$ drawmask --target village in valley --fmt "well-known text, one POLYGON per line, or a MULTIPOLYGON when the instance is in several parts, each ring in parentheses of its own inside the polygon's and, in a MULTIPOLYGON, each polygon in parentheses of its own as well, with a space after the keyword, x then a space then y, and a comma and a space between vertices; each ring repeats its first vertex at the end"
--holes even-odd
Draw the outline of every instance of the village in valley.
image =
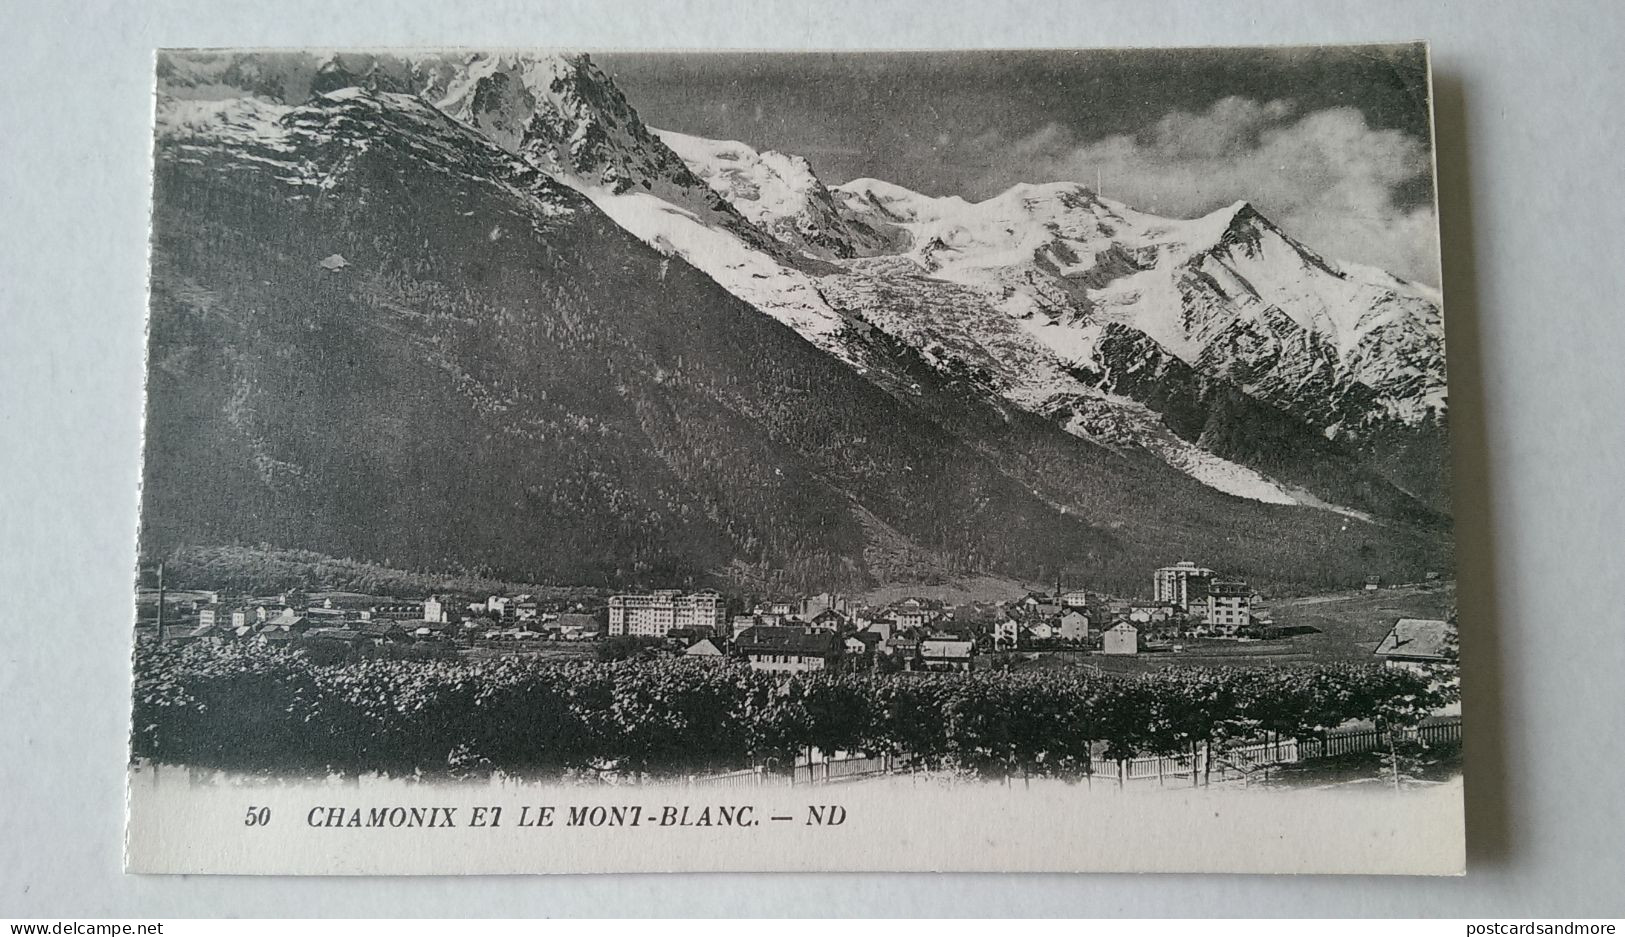
POLYGON ((1097 672, 1131 673, 1164 667, 1355 662, 1413 669, 1454 665, 1447 614, 1454 603, 1454 583, 1429 572, 1422 582, 1388 585, 1374 578, 1347 592, 1272 601, 1248 584, 1187 560, 1153 570, 1146 595, 1123 597, 1057 583, 1055 588, 995 599, 907 595, 887 601, 828 592, 767 597, 669 589, 611 594, 609 590, 573 589, 546 594, 434 595, 412 598, 343 592, 289 591, 262 597, 163 587, 161 579, 140 593, 137 638, 162 644, 251 644, 299 650, 328 661, 373 657, 449 658, 510 656, 548 660, 666 659, 739 665, 776 675, 834 671, 882 673, 1085 667, 1097 672))

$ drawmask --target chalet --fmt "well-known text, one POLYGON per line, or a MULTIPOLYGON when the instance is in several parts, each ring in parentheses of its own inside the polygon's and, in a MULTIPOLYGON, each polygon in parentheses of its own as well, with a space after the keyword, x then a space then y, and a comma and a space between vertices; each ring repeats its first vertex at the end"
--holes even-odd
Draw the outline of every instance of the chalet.
POLYGON ((969 671, 973 668, 974 644, 968 640, 948 640, 926 639, 920 643, 919 658, 926 669, 943 670, 969 671))
POLYGON ((710 662, 723 663, 726 659, 725 654, 711 638, 705 638, 691 645, 684 650, 685 657, 700 659, 710 662))
POLYGON ((1075 608, 1071 608, 1060 617, 1056 636, 1063 640, 1072 641, 1083 641, 1087 639, 1090 625, 1090 617, 1085 613, 1075 608))
POLYGON ((869 621, 863 630, 879 635, 882 642, 887 642, 900 630, 893 619, 885 617, 880 617, 869 621))
POLYGON ((1047 621, 1039 620, 1031 623, 1025 629, 1025 636, 1035 641, 1048 641, 1054 637, 1055 630, 1047 621))
POLYGON ((280 616, 259 624, 246 624, 239 630, 244 633, 258 632, 263 633, 279 632, 301 634, 318 625, 326 625, 326 622, 314 622, 306 616, 299 615, 291 617, 280 616))
POLYGON ((873 632, 866 631, 849 634, 843 639, 844 652, 850 655, 863 655, 873 652, 879 647, 881 640, 880 636, 873 632))
POLYGON ((237 637, 233 629, 217 624, 199 626, 187 634, 176 636, 170 639, 185 642, 192 642, 199 641, 214 644, 219 644, 237 637))
POLYGON ((752 669, 774 673, 795 673, 832 670, 838 667, 842 651, 841 640, 833 633, 796 628, 759 626, 744 630, 735 641, 735 650, 748 659, 752 669))
POLYGON ((835 632, 843 632, 851 628, 851 619, 844 613, 832 608, 827 608, 812 617, 809 624, 816 630, 835 632))
POLYGON ((253 636, 253 640, 261 644, 272 646, 286 646, 292 643, 295 638, 294 634, 286 630, 277 629, 263 631, 253 636))
POLYGON ((1381 578, 1377 576, 1368 576, 1364 581, 1363 589, 1367 591, 1375 591, 1381 589, 1381 578))
POLYGON ((883 642, 883 648, 886 653, 899 660, 908 661, 918 656, 921 640, 917 632, 897 630, 883 642))
POLYGON ((1447 651, 1449 629, 1447 622, 1439 620, 1400 618, 1379 644, 1374 653, 1389 667, 1421 672, 1430 666, 1450 663, 1447 651))
POLYGON ((1130 621, 1121 621, 1104 632, 1101 654, 1132 655, 1139 653, 1139 629, 1130 621))

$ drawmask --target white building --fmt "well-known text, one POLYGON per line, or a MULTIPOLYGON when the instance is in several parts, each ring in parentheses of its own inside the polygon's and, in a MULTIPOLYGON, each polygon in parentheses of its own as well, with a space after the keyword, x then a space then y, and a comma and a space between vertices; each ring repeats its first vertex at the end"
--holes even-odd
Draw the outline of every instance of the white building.
POLYGON ((608 633, 613 636, 627 635, 665 637, 674 629, 705 629, 714 634, 721 634, 726 624, 726 609, 722 597, 714 591, 703 591, 685 595, 678 590, 658 590, 652 593, 616 595, 609 599, 608 633))
POLYGON ((1170 566, 1160 568, 1154 572, 1154 598, 1158 601, 1170 603, 1182 610, 1188 611, 1192 605, 1200 605, 1205 602, 1208 589, 1216 575, 1214 571, 1186 560, 1170 566))
POLYGON ((1124 620, 1103 633, 1103 643, 1101 653, 1116 655, 1131 655, 1139 653, 1139 630, 1131 623, 1124 620))
POLYGON ((1060 598, 1060 604, 1063 608, 1076 609, 1085 609, 1088 605, 1088 593, 1084 590, 1074 590, 1064 593, 1060 598))
POLYGON ((1012 618, 1006 618, 994 625, 993 635, 995 647, 999 649, 1013 649, 1019 645, 1019 637, 1021 630, 1021 625, 1012 618))
POLYGON ((1213 582, 1210 587, 1207 602, 1206 626, 1214 633, 1233 636, 1241 628, 1250 623, 1252 610, 1252 590, 1245 582, 1213 582))

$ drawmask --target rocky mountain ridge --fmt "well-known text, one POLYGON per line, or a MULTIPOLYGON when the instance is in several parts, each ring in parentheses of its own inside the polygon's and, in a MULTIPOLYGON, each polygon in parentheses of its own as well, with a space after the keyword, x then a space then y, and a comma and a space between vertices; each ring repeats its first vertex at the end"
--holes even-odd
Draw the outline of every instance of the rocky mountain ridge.
MULTIPOLYGON (((1172 353, 1126 321, 1083 321, 1090 309, 1026 316, 1002 308, 971 259, 974 238, 920 239, 925 198, 810 185, 805 162, 783 163, 777 180, 812 199, 762 199, 742 209, 644 125, 589 59, 420 57, 410 62, 343 58, 297 68, 248 57, 162 63, 154 249, 152 423, 143 542, 267 542, 382 561, 492 565, 535 579, 676 581, 736 564, 848 584, 947 570, 994 570, 1032 576, 1060 561, 1126 578, 1169 550, 1197 557, 1227 550, 1237 571, 1263 581, 1343 581, 1439 564, 1441 518, 1360 466, 1359 454, 1237 382, 1172 353), (1068 358, 1042 330, 1098 328, 1096 358, 1068 358), (761 208, 790 210, 792 235, 761 208), (835 206, 836 216, 802 214, 808 205, 835 206), (255 87, 221 93, 227 76, 255 87)), ((1245 257, 1247 239, 1221 234, 1210 247, 1245 257)))

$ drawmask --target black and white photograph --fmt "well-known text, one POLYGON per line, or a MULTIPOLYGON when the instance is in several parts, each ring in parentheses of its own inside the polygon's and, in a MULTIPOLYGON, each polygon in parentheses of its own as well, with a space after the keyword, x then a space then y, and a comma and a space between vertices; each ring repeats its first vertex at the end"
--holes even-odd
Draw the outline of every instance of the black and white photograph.
POLYGON ((135 872, 440 872, 737 869, 972 869, 1459 873, 1463 864, 1461 722, 1458 621, 1447 386, 1428 46, 1414 44, 1310 47, 821 53, 522 50, 167 50, 156 55, 147 372, 136 607, 127 861, 135 872), (924 816, 965 818, 896 845, 897 825, 924 816), (976 817, 1009 821, 986 843, 976 817))

